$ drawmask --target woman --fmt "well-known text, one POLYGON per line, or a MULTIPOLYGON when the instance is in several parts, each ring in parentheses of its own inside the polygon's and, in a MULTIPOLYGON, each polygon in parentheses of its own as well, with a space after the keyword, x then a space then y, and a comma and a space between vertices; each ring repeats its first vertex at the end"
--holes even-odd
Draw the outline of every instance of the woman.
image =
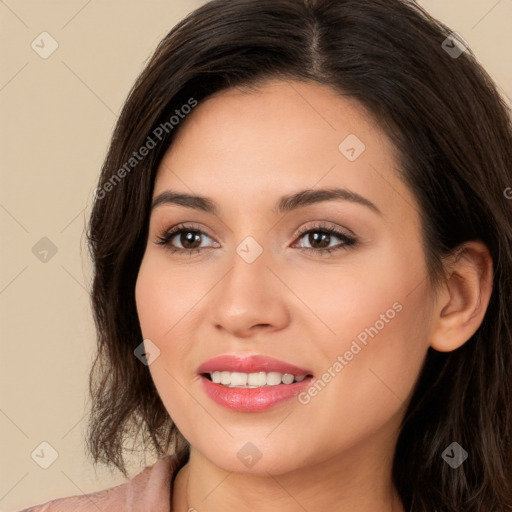
POLYGON ((509 113, 487 73, 478 65, 463 41, 415 4, 398 0, 214 0, 194 11, 166 36, 132 89, 120 116, 99 182, 88 232, 95 272, 92 298, 98 333, 98 354, 91 376, 92 409, 88 446, 94 460, 111 464, 126 474, 123 456, 127 440, 160 458, 125 484, 93 494, 61 498, 26 510, 214 510, 430 511, 512 511, 512 250, 510 187, 512 183, 512 136, 509 113))

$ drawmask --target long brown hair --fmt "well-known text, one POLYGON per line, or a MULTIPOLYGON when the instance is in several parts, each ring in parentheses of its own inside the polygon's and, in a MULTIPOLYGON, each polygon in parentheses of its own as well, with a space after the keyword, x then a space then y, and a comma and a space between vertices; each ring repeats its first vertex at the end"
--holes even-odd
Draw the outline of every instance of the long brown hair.
POLYGON ((158 455, 176 451, 184 462, 188 454, 188 444, 171 420, 155 388, 148 369, 133 355, 142 338, 135 302, 135 283, 147 240, 151 199, 157 167, 180 125, 170 127, 169 118, 191 100, 199 102, 216 91, 235 86, 254 86, 269 77, 319 82, 362 103, 392 139, 400 157, 400 176, 415 194, 421 213, 425 255, 433 284, 443 276, 443 258, 465 241, 479 239, 488 246, 494 263, 493 291, 484 320, 475 334, 459 349, 443 354, 430 348, 402 424, 393 464, 393 479, 407 511, 486 512, 512 509, 512 201, 506 192, 512 185, 512 133, 510 113, 492 81, 467 48, 459 56, 448 50, 454 46, 452 31, 411 1, 393 0, 213 0, 197 9, 174 27, 162 41, 135 84, 122 110, 103 167, 88 229, 88 237, 94 268, 92 303, 98 335, 98 353, 89 379, 92 402, 87 445, 94 461, 109 463, 127 475, 123 456, 126 439, 158 455), (455 470, 443 461, 441 454, 455 440, 470 454, 466 461, 455 470), (149 142, 148 136, 155 144, 143 159, 127 166, 134 153, 149 142))

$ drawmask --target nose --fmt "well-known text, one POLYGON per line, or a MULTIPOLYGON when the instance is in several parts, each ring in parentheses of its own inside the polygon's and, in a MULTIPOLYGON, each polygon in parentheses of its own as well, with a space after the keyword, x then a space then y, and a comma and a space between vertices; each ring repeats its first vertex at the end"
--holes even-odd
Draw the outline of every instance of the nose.
POLYGON ((221 329, 239 338, 247 338, 264 331, 268 332, 282 329, 288 324, 290 317, 288 307, 288 290, 276 276, 276 271, 268 267, 269 259, 265 251, 254 261, 249 263, 235 252, 233 256, 231 268, 215 288, 215 292, 211 298, 211 311, 212 319, 216 328, 221 329))

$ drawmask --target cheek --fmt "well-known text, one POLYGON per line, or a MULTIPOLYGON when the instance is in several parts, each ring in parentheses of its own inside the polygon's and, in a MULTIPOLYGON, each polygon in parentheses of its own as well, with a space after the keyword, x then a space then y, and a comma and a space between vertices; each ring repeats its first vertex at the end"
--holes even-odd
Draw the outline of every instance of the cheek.
POLYGON ((140 268, 135 289, 135 296, 139 321, 144 339, 150 339, 160 349, 160 354, 149 367, 156 389, 173 421, 180 429, 183 424, 200 424, 201 408, 191 407, 190 395, 184 388, 182 370, 190 351, 186 335, 187 325, 194 313, 193 305, 197 303, 199 290, 195 290, 192 282, 177 266, 172 272, 166 271, 165 259, 157 254, 149 252, 145 255, 140 268))
POLYGON ((310 413, 322 424, 317 428, 328 429, 331 424, 340 425, 340 431, 336 434, 341 439, 351 439, 354 444, 391 423, 397 430, 399 421, 404 413, 422 366, 427 350, 425 335, 417 325, 427 322, 418 311, 421 299, 419 294, 413 298, 402 299, 396 309, 390 308, 394 315, 390 313, 387 302, 368 308, 363 329, 354 325, 352 331, 356 335, 344 337, 340 340, 337 348, 329 352, 330 360, 339 364, 335 368, 331 362, 331 372, 336 375, 319 395, 310 413), (382 312, 388 323, 379 318, 382 312), (329 415, 321 415, 324 410, 329 411, 329 415))
POLYGON ((335 333, 318 338, 318 349, 327 356, 323 375, 318 376, 322 382, 329 381, 325 386, 319 384, 318 398, 311 398, 311 415, 327 423, 321 428, 328 428, 328 423, 333 422, 341 426, 347 435, 362 436, 381 426, 403 411, 420 372, 428 347, 430 293, 425 278, 425 270, 421 253, 413 257, 410 251, 389 251, 386 256, 365 264, 363 268, 342 274, 344 279, 330 284, 338 291, 330 293, 330 300, 322 299, 319 293, 315 298, 316 310, 335 333), (330 411, 329 416, 321 413, 326 410, 330 411))
POLYGON ((188 348, 183 330, 192 315, 191 311, 197 299, 191 293, 189 288, 184 287, 186 293, 182 293, 179 285, 180 279, 176 272, 165 271, 165 266, 158 256, 150 253, 148 257, 144 257, 139 272, 135 289, 135 295, 138 316, 143 338, 148 339, 157 346, 160 352, 159 356, 150 364, 149 369, 158 391, 162 398, 166 395, 171 399, 175 395, 167 392, 170 388, 175 392, 176 383, 172 377, 180 368, 180 363, 187 357, 188 348))
POLYGON ((177 265, 170 270, 166 255, 149 251, 143 259, 138 276, 135 291, 137 310, 143 337, 162 342, 171 338, 176 331, 194 315, 194 308, 206 291, 201 279, 197 279, 197 274, 189 269, 185 265, 181 267, 177 265))
POLYGON ((394 236, 383 237, 378 245, 350 254, 334 268, 332 264, 296 270, 292 267, 280 269, 285 281, 294 283, 294 292, 309 309, 312 314, 296 314, 296 320, 310 330, 309 336, 324 355, 328 354, 329 358, 325 362, 333 362, 337 356, 349 350, 353 341, 357 340, 368 357, 387 357, 391 352, 426 350, 425 344, 428 333, 428 308, 431 298, 426 287, 426 269, 420 241, 416 232, 412 232, 407 243, 393 244, 394 236), (383 354, 378 350, 385 347, 383 354), (369 351, 370 345, 375 349, 369 351))

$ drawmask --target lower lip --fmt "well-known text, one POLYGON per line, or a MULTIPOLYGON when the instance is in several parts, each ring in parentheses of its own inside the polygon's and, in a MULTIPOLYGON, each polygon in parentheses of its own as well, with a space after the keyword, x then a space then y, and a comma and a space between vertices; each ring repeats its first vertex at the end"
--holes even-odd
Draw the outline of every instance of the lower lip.
POLYGON ((267 410, 279 404, 292 398, 297 395, 309 385, 313 377, 307 377, 300 382, 295 382, 291 384, 281 384, 273 386, 267 386, 259 388, 232 388, 219 384, 215 383, 200 374, 202 384, 208 396, 216 403, 229 409, 241 412, 258 412, 267 410))

